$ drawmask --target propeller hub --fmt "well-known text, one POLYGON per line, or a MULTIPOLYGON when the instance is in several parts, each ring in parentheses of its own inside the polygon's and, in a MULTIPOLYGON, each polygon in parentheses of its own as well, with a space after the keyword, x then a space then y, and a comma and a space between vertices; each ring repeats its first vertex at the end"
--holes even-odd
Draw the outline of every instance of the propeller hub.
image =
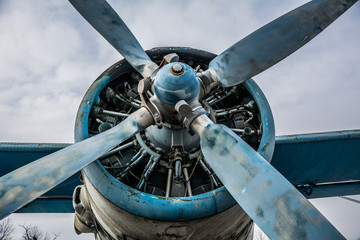
POLYGON ((187 64, 178 62, 173 62, 175 63, 170 63, 161 68, 157 74, 154 84, 154 90, 155 94, 162 102, 175 107, 175 104, 181 100, 183 100, 189 103, 195 99, 198 95, 200 90, 200 85, 198 77, 194 69, 187 64))

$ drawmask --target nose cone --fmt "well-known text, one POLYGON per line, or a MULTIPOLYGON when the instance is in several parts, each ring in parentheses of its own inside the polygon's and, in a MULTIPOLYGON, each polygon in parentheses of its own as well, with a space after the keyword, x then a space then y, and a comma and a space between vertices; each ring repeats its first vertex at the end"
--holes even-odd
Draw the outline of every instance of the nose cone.
POLYGON ((161 68, 157 74, 154 84, 154 90, 157 97, 163 102, 170 105, 174 106, 178 101, 183 100, 188 103, 194 100, 198 96, 200 88, 200 84, 196 73, 193 68, 188 65, 183 63, 176 62, 174 63, 170 63, 161 68))

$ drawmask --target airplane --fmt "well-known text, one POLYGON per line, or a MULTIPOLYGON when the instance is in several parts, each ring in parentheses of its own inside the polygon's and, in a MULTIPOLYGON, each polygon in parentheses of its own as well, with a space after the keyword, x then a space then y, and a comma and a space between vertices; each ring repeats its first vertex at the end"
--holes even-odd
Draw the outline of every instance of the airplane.
MULTIPOLYGON (((187 61, 186 58, 188 56, 183 55, 184 53, 182 52, 187 52, 185 53, 190 55, 188 57, 190 58, 192 53, 191 52, 193 51, 198 52, 197 50, 191 49, 175 48, 170 49, 164 48, 166 49, 156 49, 152 51, 159 52, 161 53, 157 53, 160 55, 165 55, 166 52, 166 54, 177 53, 179 55, 180 59, 180 61, 185 61, 185 62, 187 61), (168 51, 171 50, 171 52, 168 51), (164 52, 160 52, 162 51, 164 51, 164 52)), ((152 130, 147 130, 149 131, 145 133, 145 135, 140 136, 146 138, 151 138, 150 142, 154 143, 155 142, 156 142, 155 145, 154 146, 150 144, 150 147, 154 148, 156 151, 156 147, 164 148, 165 147, 166 149, 166 144, 162 144, 161 142, 157 142, 155 141, 160 141, 157 139, 160 139, 165 140, 162 138, 157 138, 155 137, 157 132, 157 131, 164 131, 165 128, 166 130, 166 126, 162 126, 162 128, 160 128, 160 130, 156 127, 152 127, 152 130), (154 132, 151 132, 152 131, 154 132)), ((331 134, 320 135, 322 136, 316 136, 316 137, 321 139, 321 141, 330 140, 330 139, 334 140, 334 138, 330 138, 332 137, 336 137, 336 138, 339 142, 342 138, 347 137, 353 138, 355 139, 352 141, 356 141, 356 134, 357 134, 356 132, 352 132, 351 134, 348 132, 344 133, 334 134, 333 133, 331 137, 329 135, 331 134)), ((185 232, 185 234, 192 234, 193 237, 196 232, 194 233, 195 232, 188 233, 189 228, 177 225, 177 227, 175 227, 176 231, 172 229, 175 229, 173 228, 169 228, 171 229, 167 231, 170 231, 170 233, 165 231, 164 236, 161 237, 173 237, 177 235, 175 234, 180 234, 185 232), (171 231, 175 231, 175 233, 173 232, 171 231), (169 236, 165 235, 168 234, 169 236)), ((316 193, 316 189, 319 188, 319 189, 322 188, 327 187, 327 188, 331 187, 335 187, 331 185, 331 186, 328 185, 324 186, 320 184, 320 187, 319 185, 311 186, 306 186, 306 184, 302 184, 304 185, 298 185, 296 186, 304 191, 302 192, 307 192, 307 194, 310 194, 310 190, 311 192, 312 190, 311 195, 316 193)), ((76 201, 80 199, 77 199, 78 194, 81 192, 84 194, 86 193, 83 193, 90 190, 81 190, 84 188, 76 188, 75 193, 74 191, 75 195, 73 196, 75 196, 74 200, 75 206, 75 210, 77 206, 79 212, 80 211, 82 211, 80 206, 75 205, 77 204, 80 204, 81 205, 80 202, 82 201, 78 202, 76 201), (80 207, 80 210, 79 209, 80 207)), ((224 178, 220 178, 221 181, 218 180, 220 179, 215 179, 219 177, 219 173, 215 170, 215 171, 217 175, 216 177, 212 175, 211 179, 214 178, 213 180, 210 180, 210 186, 212 182, 212 184, 213 184, 221 182, 224 183, 225 187, 229 188, 231 187, 227 187, 226 182, 225 184, 226 179, 222 179, 227 177, 225 176, 222 177, 224 178)), ((245 109, 239 108, 237 109, 232 109, 232 111, 230 111, 226 110, 228 111, 226 114, 224 111, 220 111, 216 112, 216 110, 222 110, 220 109, 215 109, 215 116, 216 114, 220 112, 222 114, 228 115, 229 114, 231 115, 232 113, 228 113, 231 112, 238 111, 242 112, 240 111, 245 111, 245 109)), ((103 238, 105 239, 110 236, 105 235, 105 237, 104 234, 109 234, 109 233, 110 231, 114 231, 115 230, 111 230, 108 232, 106 231, 101 231, 101 230, 96 233, 99 238, 103 238), (103 235, 101 235, 102 233, 103 235)), ((245 104, 239 104, 244 106, 243 107, 247 109, 246 111, 250 111, 248 110, 252 107, 250 106, 253 105, 252 101, 249 101, 245 104)), ((258 131, 259 133, 259 129, 250 129, 250 130, 247 128, 242 128, 243 132, 240 134, 246 133, 245 129, 251 134, 253 132, 258 131)), ((231 127, 233 131, 236 133, 236 132, 239 133, 238 129, 232 126, 232 127, 230 126, 231 124, 231 123, 224 121, 226 122, 222 122, 223 124, 228 125, 228 127, 231 127)), ((100 126, 110 127, 109 126, 109 124, 105 124, 108 122, 104 123, 100 123, 104 121, 100 119, 100 118, 104 118, 100 116, 99 119, 101 121, 96 123, 97 124, 100 126)), ((208 160, 206 155, 205 158, 206 159, 201 159, 199 157, 200 161, 199 159, 200 164, 201 162, 205 164, 203 165, 209 164, 209 159, 208 160)), ((185 108, 185 110, 183 109, 185 112, 186 114, 186 110, 189 110, 186 108, 186 104, 184 105, 185 104, 178 106, 177 111, 180 112, 181 112, 181 108, 185 108)), ((253 99, 256 104, 259 105, 262 100, 266 101, 266 99, 264 100, 264 98, 262 97, 259 97, 263 99, 253 99)), ((272 117, 273 116, 270 115, 266 116, 267 120, 267 121, 271 121, 266 123, 269 125, 272 125, 271 122, 272 117)), ((209 102, 213 99, 214 99, 218 98, 216 96, 220 93, 214 93, 214 95, 210 96, 209 97, 209 102)), ((214 113, 211 113, 211 110, 214 110, 214 109, 212 109, 214 107, 212 107, 205 110, 205 112, 209 109, 210 109, 210 112, 206 114, 211 117, 214 113)), ((273 235, 270 235, 275 233, 272 232, 271 234, 271 230, 265 230, 266 233, 271 236, 275 238, 277 238, 273 235), (268 232, 266 231, 270 231, 270 233, 268 232)), ((123 63, 119 63, 118 65, 115 65, 112 67, 116 69, 114 71, 122 66, 121 64, 125 64, 123 63)), ((79 218, 75 221, 81 221, 81 219, 80 218, 84 216, 79 216, 80 214, 81 213, 77 212, 76 216, 79 218)), ((157 189, 157 187, 155 186, 151 186, 153 191, 161 191, 161 189, 157 189)), ((185 186, 179 186, 179 184, 178 183, 174 184, 174 185, 178 187, 184 191, 184 187, 185 186)), ((199 52, 197 56, 196 54, 196 58, 200 58, 198 59, 197 60, 197 61, 201 61, 201 57, 205 57, 203 56, 199 56, 200 54, 199 52)), ((136 138, 138 142, 138 144, 142 143, 143 139, 142 141, 138 136, 137 134, 137 138, 136 138)), ((272 163, 275 167, 275 163, 274 161, 276 160, 276 156, 277 155, 275 155, 273 159, 272 158, 272 163)), ((260 107, 260 111, 262 109, 266 109, 267 106, 266 102, 265 103, 264 106, 260 107), (263 107, 265 108, 262 108, 263 107)), ((106 94, 110 94, 110 95, 114 93, 110 90, 106 90, 109 92, 105 93, 105 98, 106 96, 106 94)), ((212 167, 214 170, 214 166, 204 166, 207 167, 207 170, 211 170, 212 167)), ((244 83, 241 84, 249 84, 253 82, 250 80, 248 80, 244 83)), ((348 188, 349 187, 349 183, 344 184, 346 185, 341 185, 346 188, 348 188)), ((266 134, 266 131, 262 131, 262 138, 264 138, 264 134, 266 134)), ((247 231, 249 229, 251 229, 251 222, 250 224, 247 228, 246 226, 247 231)), ((171 60, 169 64, 164 65, 164 67, 172 65, 171 64, 171 60)), ((258 117, 264 117, 260 115, 262 114, 261 113, 257 113, 258 117)), ((171 57, 175 57, 176 59, 176 56, 172 55, 167 55, 169 58, 169 56, 171 57)), ((110 121, 110 125, 116 125, 116 124, 110 121)), ((87 170, 85 169, 90 169, 91 164, 90 166, 89 164, 89 167, 84 169, 85 172, 87 170)), ((286 238, 286 236, 278 236, 279 238, 283 237, 281 238, 286 238)), ((86 105, 87 103, 87 101, 83 101, 83 104, 86 105)), ((82 114, 81 111, 81 107, 80 110, 79 116, 83 115, 82 114)), ((206 188, 206 185, 201 185, 202 188, 206 188)), ((164 209, 163 209, 158 213, 161 213, 166 210, 164 209)), ((195 134, 193 135, 189 134, 191 135, 191 139, 192 139, 194 135, 196 138, 196 136, 195 134)), ((169 173, 172 168, 168 166, 169 173)), ((35 201, 41 200, 39 201, 47 200, 43 198, 42 200, 39 199, 35 201)), ((242 92, 242 95, 246 95, 246 92, 242 92)), ((151 152, 153 155, 151 156, 157 156, 156 154, 151 152)), ((221 234, 227 234, 223 231, 221 231, 221 234)), ((93 110, 94 112, 92 113, 96 115, 95 109, 93 110)), ((128 174, 133 172, 124 172, 125 175, 125 173, 128 174)), ((235 91, 241 91, 238 89, 234 89, 236 90, 232 90, 235 91)), ((103 104, 101 103, 102 99, 100 99, 99 104, 103 104)), ((145 100, 141 99, 142 101, 147 102, 147 100, 145 99, 145 100)), ((119 182, 114 180, 114 183, 119 184, 117 183, 119 182)), ((236 122, 237 120, 235 122, 234 124, 239 124, 239 122, 236 122)), ((105 131, 103 134, 103 135, 109 132, 105 131)), ((142 147, 147 149, 145 144, 143 147, 142 145, 142 147)), ((196 158, 196 161, 192 164, 196 164, 196 162, 198 162, 196 158)), ((355 184, 355 187, 357 183, 355 182, 356 183, 351 183, 350 185, 353 184, 355 184)), ((145 231, 143 231, 147 234, 149 234, 149 232, 145 231)), ((161 95, 161 91, 160 94, 158 91, 157 95, 161 95)), ((175 192, 174 195, 176 195, 176 189, 173 191, 175 192)), ((119 97, 122 98, 120 97, 122 96, 117 97, 115 94, 115 97, 119 99, 119 97)), ((5 184, 9 183, 6 180, 6 182, 4 181, 5 184)), ((241 228, 237 228, 238 231, 242 229, 241 228)), ((134 109, 136 104, 133 103, 134 106, 131 107, 134 107, 134 109)), ((31 208, 31 204, 27 207, 30 208, 31 208)), ((151 51, 147 54, 151 55, 151 51)), ((201 71, 201 64, 199 64, 200 66, 200 71, 201 71)), ((221 89, 215 89, 221 91, 223 90, 221 89)), ((251 92, 249 93, 252 93, 252 90, 247 90, 251 92)), ((149 151, 147 154, 149 155, 150 150, 146 150, 149 151)), ((117 158, 118 160, 119 156, 116 157, 112 157, 115 158, 117 158)), ((156 194, 160 195, 163 193, 158 193, 156 194)), ((203 53, 204 55, 209 54, 207 53, 203 53)), ((221 120, 215 119, 216 121, 220 121, 221 120)), ((235 136, 234 137, 235 139, 239 139, 235 136)), ((252 214, 247 212, 247 214, 251 215, 252 214)), ((100 226, 106 225, 107 226, 108 226, 107 224, 104 224, 100 226)), ((304 136, 304 138, 308 137, 310 136, 304 136)), ((356 164, 352 165, 350 166, 356 166, 356 164)), ((183 167, 183 169, 185 169, 188 167, 183 167)), ((159 175, 161 173, 160 169, 159 171, 159 175)), ((271 209, 266 209, 269 211, 271 211, 271 209)), ((263 230, 267 227, 265 226, 264 226, 263 230)), ((213 235, 215 234, 211 235, 211 236, 215 236, 217 234, 213 235)), ((159 58, 161 59, 158 59, 159 62, 162 58, 159 58)), ((259 91, 261 94, 261 90, 256 90, 259 91)), ((80 122, 80 123, 77 124, 85 124, 80 122)), ((124 158, 119 158, 122 159, 126 159, 126 157, 124 158)), ((235 165, 231 165, 231 167, 235 166, 236 164, 235 165)), ((355 191, 359 188, 352 190, 355 191)), ((214 215, 216 216, 220 214, 221 213, 214 215)), ((79 225, 80 224, 82 224, 78 222, 78 227, 79 225)), ((254 126, 249 127, 252 128, 254 128, 254 126)), ((227 147, 230 144, 226 144, 227 147)), ((250 152, 254 152, 252 151, 248 149, 250 152)), ((356 158, 350 158, 353 160, 356 158)), ((349 189, 346 189, 346 191, 349 191, 349 189)), ((136 234, 140 234, 140 230, 139 232, 136 234)), ((189 116, 185 118, 191 117, 192 116, 189 116)), ((186 175, 185 172, 184 170, 184 175, 186 175)), ((147 96, 143 96, 144 98, 147 98, 145 97, 147 96)), ((212 157, 210 156, 207 157, 210 158, 212 157)), ((355 171, 356 169, 354 168, 353 170, 355 171)), ((285 175, 285 174, 283 171, 282 173, 285 175)), ((208 234, 208 233, 203 232, 203 233, 208 234)), ((201 72, 199 74, 201 75, 202 74, 201 72)), ((256 88, 256 85, 252 86, 254 87, 255 86, 256 88)), ((105 111, 103 110, 99 109, 101 110, 100 111, 105 111)), ((106 206, 105 209, 108 209, 106 206)), ((128 235, 127 238, 130 238, 128 235)), ((174 76, 177 74, 173 74, 174 76)), ((156 90, 154 90, 155 92, 156 94, 156 90)), ((89 94, 91 95, 91 91, 89 94)), ((78 131, 82 131, 80 130, 82 129, 78 130, 78 131)), ((313 137, 315 136, 311 136, 309 137, 313 137)), ((298 145, 295 147, 299 147, 298 145)), ((163 150, 159 150, 160 152, 163 150)), ((239 179, 236 179, 233 181, 237 180, 239 179)), ((87 186, 91 186, 89 185, 91 184, 87 185, 87 186)), ((233 193, 231 194, 235 194, 237 193, 233 193)), ((243 200, 239 200, 237 201, 241 201, 243 200)), ((129 212, 133 212, 133 213, 135 212, 131 211, 129 212)), ((275 226, 271 226, 269 227, 273 227, 275 226)), ((300 237, 304 237, 303 235, 300 237)), ((247 114, 251 115, 250 113, 247 114)), ((269 168, 269 165, 265 165, 268 166, 269 168)), ((311 176, 310 172, 309 175, 311 176)), ((188 191, 190 188, 187 189, 188 191)), ((212 191, 214 191, 217 189, 215 188, 216 189, 212 191)), ((244 216, 243 221, 245 218, 244 216)), ((191 60, 187 60, 189 61, 191 61, 191 60)), ((191 63, 189 62, 188 62, 189 64, 191 63)), ((164 85, 167 86, 167 84, 164 85)), ((127 89, 123 90, 126 91, 126 90, 127 89)), ((229 93, 230 95, 232 94, 230 93, 229 93)), ((293 141, 295 140, 293 139, 292 139, 293 141)), ((291 143, 294 144, 294 142, 291 143)), ((254 145, 254 144, 255 143, 251 144, 254 145)), ((253 158, 256 159, 256 157, 253 158)), ((296 159, 293 160, 296 161, 296 159)), ((91 165, 94 166, 94 164, 91 165)), ((126 166, 126 165, 127 164, 123 165, 126 166)), ((206 172, 205 169, 204 172, 206 172)), ((221 201, 222 203, 224 202, 222 201, 221 201)), ((191 213, 194 214, 194 212, 191 213)), ((198 216, 197 216, 198 218, 200 217, 198 216)), ((324 234, 324 232, 321 233, 324 234)), ((194 68, 196 67, 195 65, 194 68)), ((161 68, 164 69, 166 68, 161 68)), ((149 93, 152 94, 154 93, 149 93)), ((249 97, 251 96, 246 96, 249 97)), ((129 101, 128 103, 130 104, 129 101)), ((172 104, 167 104, 170 105, 172 104)), ((286 142, 285 139, 284 141, 286 142)), ((130 141, 129 144, 131 143, 130 141)), ((136 145, 135 142, 134 144, 136 145)), ((20 146, 23 147, 25 146, 20 146)), ((135 149, 130 149, 133 150, 135 149)), ((299 155, 298 157, 300 158, 299 155)), ((284 166, 287 167, 289 166, 284 166)), ((176 170, 175 168, 174 171, 176 170)), ((139 177, 141 174, 140 172, 140 174, 139 177)), ((246 188, 245 191, 246 193, 246 188)), ((81 199, 81 194, 80 197, 81 199)), ((82 197, 85 198, 87 197, 82 197)), ((161 199, 164 200, 166 199, 161 199)), ((240 205, 242 206, 241 203, 240 205)), ((182 215, 184 214, 183 212, 182 215)), ((236 218, 231 218, 234 219, 236 218)), ((207 227, 209 226, 208 224, 207 227)), ((84 228, 83 230, 85 231, 84 228)), ((309 233, 311 232, 310 230, 309 233)), ((113 234, 112 237, 114 236, 113 234)), ((162 57, 164 56, 160 56, 162 57)), ((184 66, 186 66, 185 64, 184 66)), ((121 71, 123 71, 122 69, 121 71)), ((127 71, 129 71, 128 69, 127 71)), ((206 72, 205 70, 204 72, 206 72)), ((164 101, 166 101, 165 99, 164 101)), ((242 99, 241 101, 243 101, 242 99)), ((150 106, 149 108, 151 108, 150 106)), ((200 109, 199 107, 198 109, 200 109)), ((266 111, 268 112, 270 111, 266 111)), ((105 112, 101 112, 103 113, 105 112)), ((268 114, 270 113, 266 113, 268 114)), ((84 121, 86 121, 85 119, 84 121)), ((109 121, 108 119, 107 121, 109 121)), ((288 140, 287 138, 286 140, 288 140)), ((280 140, 279 142, 281 142, 280 140)), ((285 143, 284 145, 286 145, 285 143)), ((127 146, 129 146, 128 144, 127 146)), ((12 147, 14 147, 13 145, 12 147)), ((353 149, 352 151, 354 151, 353 149)), ((230 152, 232 152, 231 150, 230 152)), ((127 167, 129 167, 128 165, 127 167)), ((160 175, 159 177, 161 177, 160 175)), ((324 177, 326 177, 325 175, 324 177)), ((343 175, 342 177, 344 177, 343 175)), ((165 180, 164 182, 166 182, 165 180)), ((183 185, 185 185, 184 183, 183 185)), ((186 186, 185 188, 186 190, 186 186)), ((171 190, 173 190, 172 188, 171 190)), ((244 190, 243 188, 242 190, 244 190)), ((354 193, 353 191, 352 193, 354 193)), ((339 194, 338 192, 337 194, 339 194)), ((194 196, 196 196, 195 194, 194 196)), ((236 206, 238 206, 237 204, 236 206)), ((126 214, 125 212, 124 214, 126 214)), ((254 218, 256 218, 255 216, 254 218)), ((293 219, 292 217, 291 219, 293 219)), ((183 221, 182 223, 184 223, 183 221)), ((307 231, 306 233, 308 233, 307 231)), ((247 234, 249 234, 248 232, 247 234)), ((302 234, 304 234, 303 232, 302 234)), ((184 235, 183 237, 185 237, 184 235)), ((160 70, 159 71, 160 73, 160 70)), ((188 112, 189 114, 189 111, 188 112)), ((187 131, 186 132, 187 134, 187 131)), ((163 135, 162 136, 163 138, 163 135)), ((356 142, 355 143, 356 145, 356 142)), ((276 151, 275 153, 276 154, 276 151)), ((205 156, 205 153, 204 154, 205 156)), ((86 182, 86 179, 85 180, 86 182)), ((165 194, 166 196, 166 193, 165 194)), ((305 194, 306 196, 306 193, 305 194)), ((109 197, 110 199, 110 196, 109 197)), ((244 206, 243 207, 244 209, 244 206)), ((265 213, 266 215, 266 212, 265 213)))

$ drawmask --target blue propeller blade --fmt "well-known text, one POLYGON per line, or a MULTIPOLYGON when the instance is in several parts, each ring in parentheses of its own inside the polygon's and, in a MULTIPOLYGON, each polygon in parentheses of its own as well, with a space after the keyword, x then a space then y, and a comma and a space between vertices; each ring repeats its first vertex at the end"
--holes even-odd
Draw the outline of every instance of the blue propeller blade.
POLYGON ((355 3, 358 0, 313 0, 286 14, 278 18, 252 33, 229 48, 211 61, 209 67, 214 69, 219 78, 222 85, 226 87, 237 85, 274 65, 291 54, 304 45, 316 36, 355 3))
POLYGON ((69 0, 76 10, 100 33, 119 53, 123 55, 126 60, 144 77, 149 77, 158 66, 153 62, 150 59, 132 33, 123 21, 108 3, 104 0, 69 0))
POLYGON ((197 126, 201 139, 201 148, 206 160, 227 189, 238 203, 270 239, 345 239, 332 224, 289 182, 258 153, 253 149, 243 140, 224 125, 217 125, 208 120, 197 126))
POLYGON ((116 126, 102 133, 61 150, 22 167, 7 174, 0 178, 0 219, 4 218, 35 199, 62 182, 95 160, 114 147, 137 133, 152 123, 150 113, 144 108, 142 108, 132 114, 122 122, 116 126))

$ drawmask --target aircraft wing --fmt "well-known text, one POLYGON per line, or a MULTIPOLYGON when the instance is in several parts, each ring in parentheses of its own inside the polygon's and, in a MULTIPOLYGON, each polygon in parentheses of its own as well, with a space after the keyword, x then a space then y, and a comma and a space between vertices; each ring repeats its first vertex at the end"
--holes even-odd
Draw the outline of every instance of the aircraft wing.
MULTIPOLYGON (((47 143, 0 143, 0 177, 22 166, 70 145, 71 144, 47 143)), ((80 181, 80 172, 71 177, 36 200, 17 211, 17 213, 73 213, 74 211, 72 204, 72 196, 74 188, 78 185, 82 184, 80 181)))
MULTIPOLYGON (((352 131, 331 132, 323 133, 282 136, 277 137, 274 155, 271 164, 304 194, 308 198, 316 198, 336 196, 360 194, 360 130, 350 130, 352 131)), ((11 171, 42 157, 52 153, 70 145, 71 144, 39 143, 0 143, 0 177, 11 171)), ((16 212, 27 213, 73 213, 72 200, 72 194, 75 187, 81 184, 79 172, 67 180, 31 203, 16 212)))
POLYGON ((360 194, 360 130, 351 130, 347 131, 331 132, 311 134, 305 134, 286 136, 280 136, 276 138, 276 142, 274 154, 271 164, 304 194, 308 198, 316 198, 336 196, 360 194))

